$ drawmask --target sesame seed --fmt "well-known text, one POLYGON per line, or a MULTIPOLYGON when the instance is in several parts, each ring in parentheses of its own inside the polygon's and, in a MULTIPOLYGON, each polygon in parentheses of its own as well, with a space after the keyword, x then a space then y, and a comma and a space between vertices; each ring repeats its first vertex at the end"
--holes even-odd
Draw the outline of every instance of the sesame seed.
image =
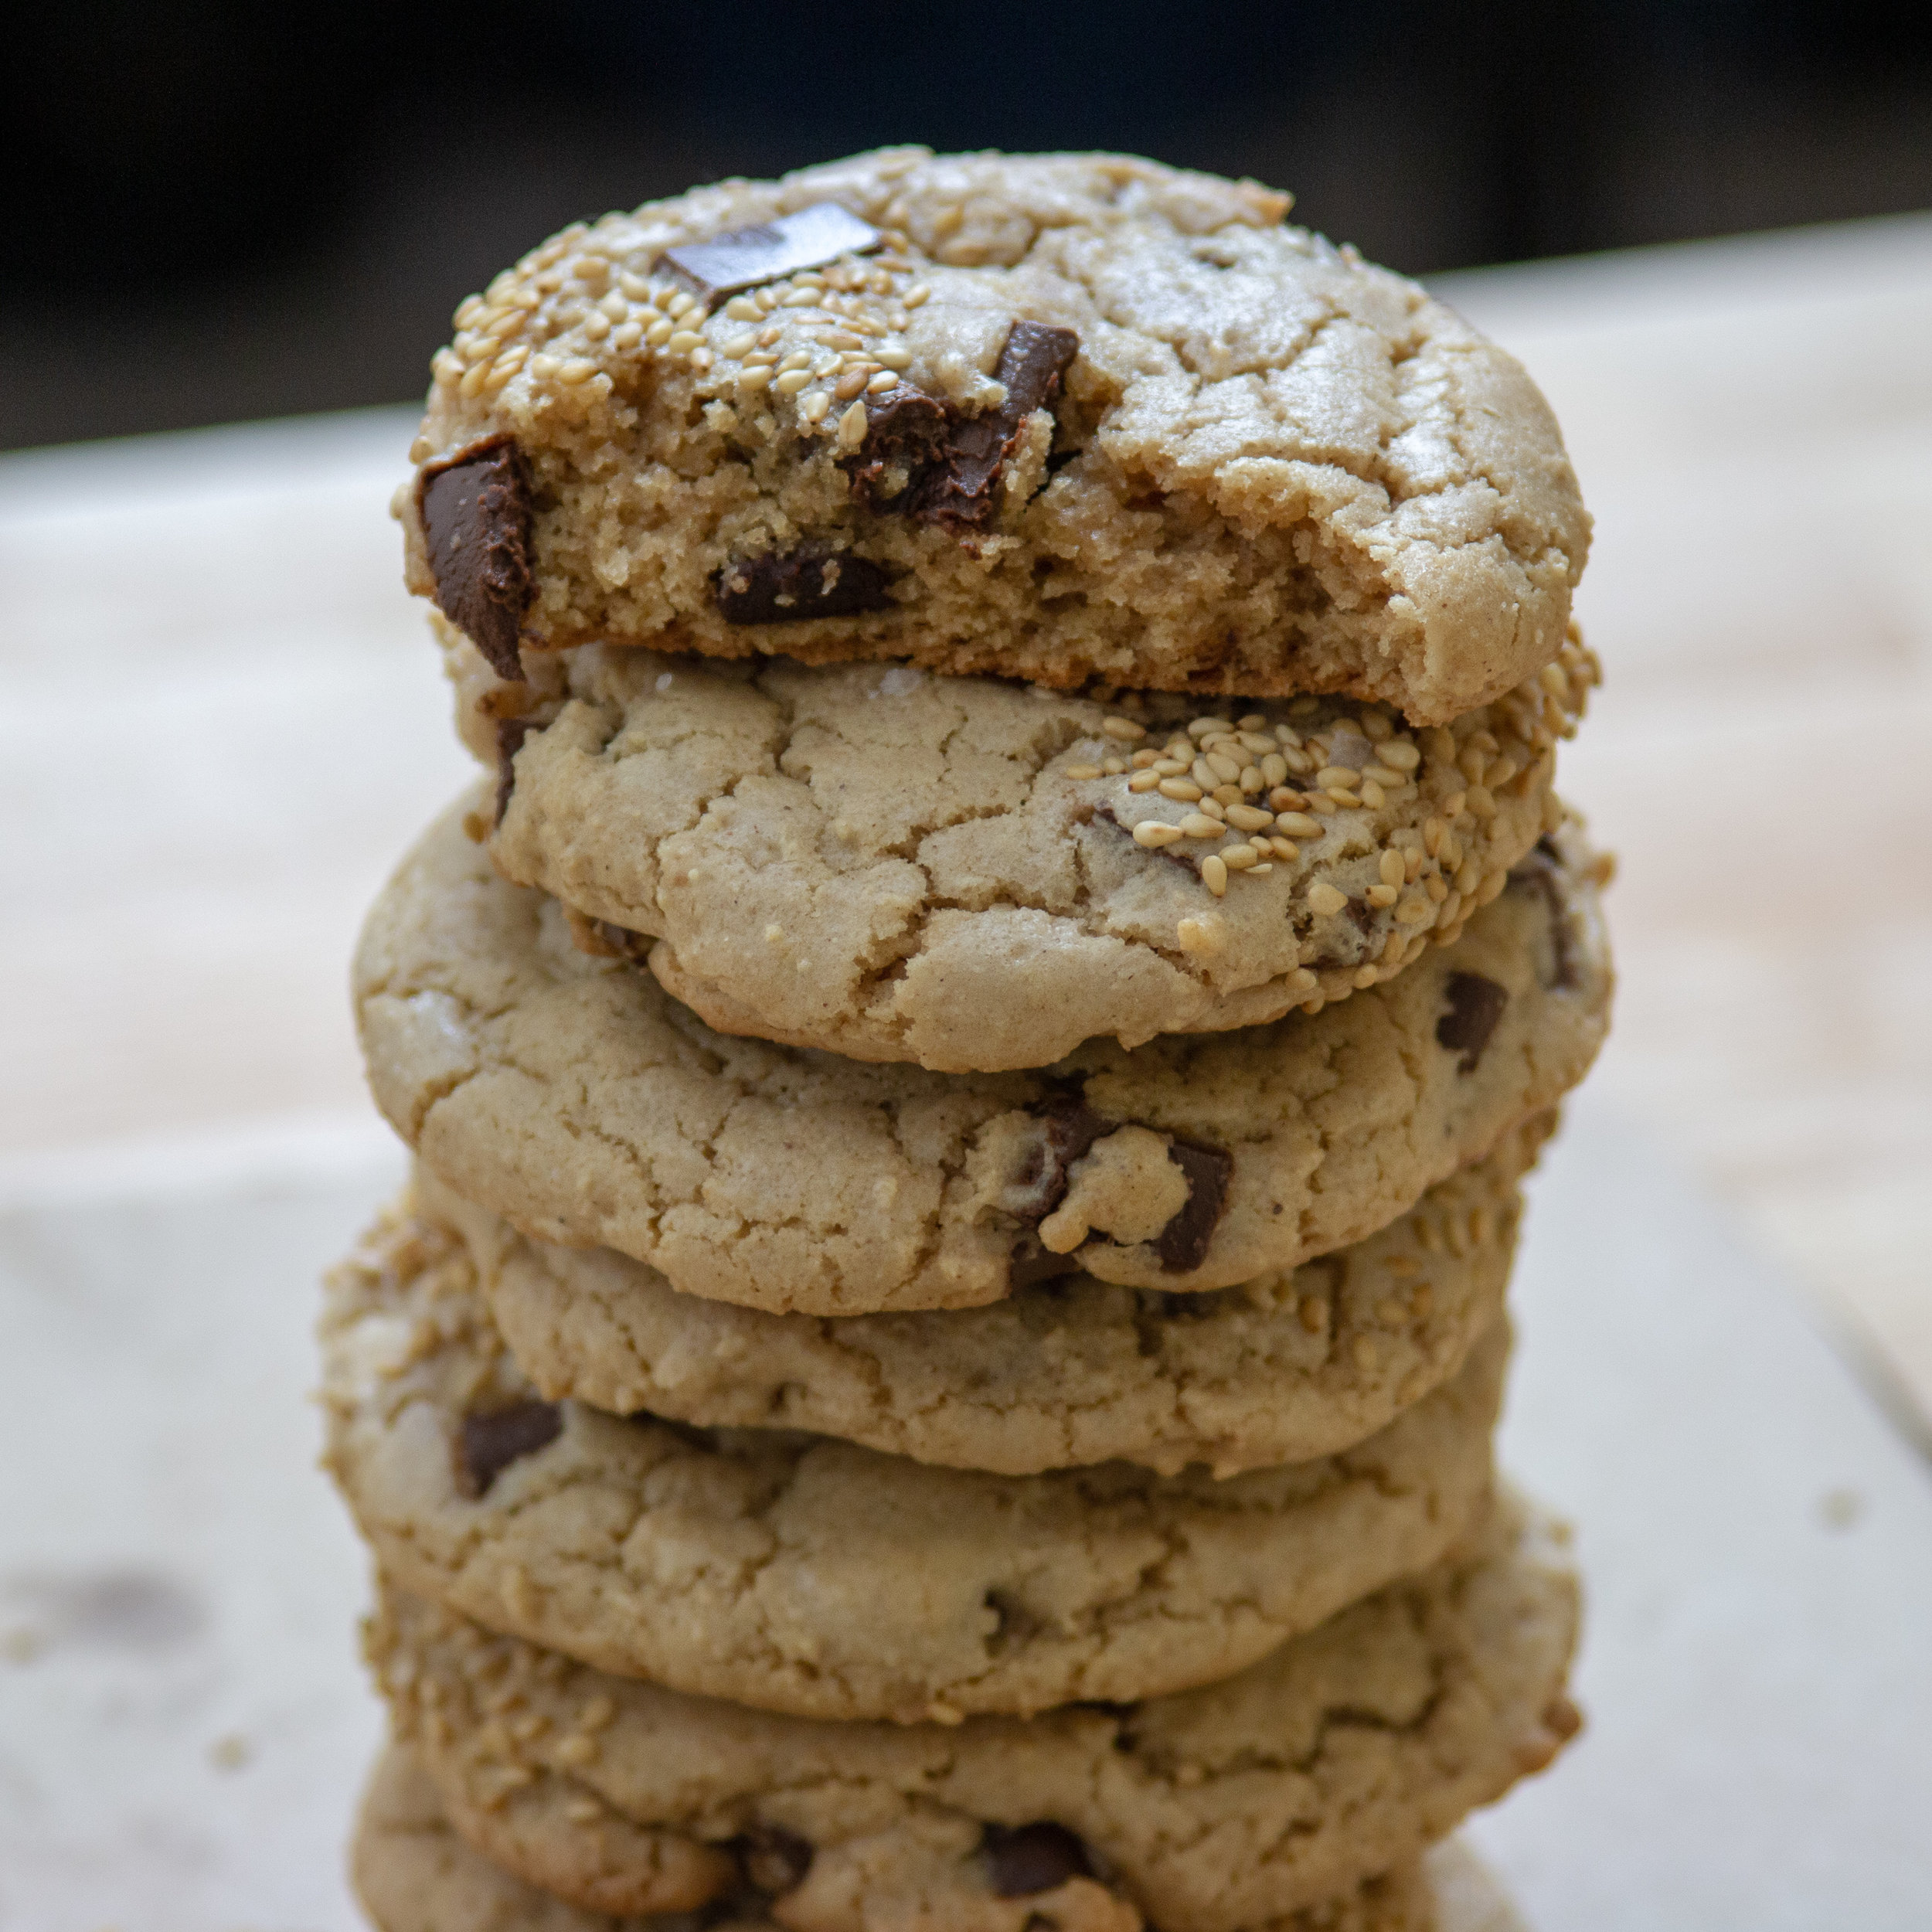
POLYGON ((1211 791, 1222 781, 1219 775, 1203 757, 1197 756, 1191 763, 1189 776, 1206 791, 1211 791))
POLYGON ((906 291, 901 299, 904 307, 910 310, 917 308, 930 299, 931 291, 928 285, 917 284, 906 291))
POLYGON ((1124 716, 1108 716, 1103 723, 1101 729, 1104 735, 1124 743, 1137 742, 1146 736, 1145 727, 1124 716))
POLYGON ((819 390, 806 398, 801 406, 801 414, 808 423, 815 423, 821 422, 828 413, 832 399, 828 392, 819 390))
POLYGON ((1471 814, 1479 818, 1487 820, 1495 818, 1498 809, 1492 797, 1487 788, 1480 785, 1471 787, 1468 794, 1467 806, 1471 814))
POLYGON ((729 358, 743 358, 750 353, 756 345, 756 332, 747 331, 732 338, 722 345, 721 352, 729 358))
POLYGON ((1205 917, 1193 915, 1182 918, 1177 923, 1176 934, 1177 942, 1184 951, 1205 954, 1220 952, 1225 947, 1225 931, 1219 917, 1211 915, 1205 917))
POLYGON ((1270 813, 1244 804, 1229 805, 1226 808, 1227 821, 1244 832, 1254 832, 1265 829, 1274 824, 1274 815, 1270 813))
POLYGON ((1102 771, 1107 775, 1121 775, 1129 769, 1125 760, 1117 757, 1108 757, 1103 762, 1102 771))
POLYGON ((1439 876, 1432 876, 1422 883, 1431 902, 1439 906, 1445 903, 1451 895, 1447 886, 1439 876))
POLYGON ((826 331, 818 338, 823 345, 846 351, 857 350, 864 346, 862 338, 848 330, 838 329, 826 331))
POLYGON ((1188 838, 1198 839, 1220 837, 1225 833, 1226 828, 1220 821, 1199 813, 1186 815, 1180 822, 1179 830, 1188 838))
POLYGON ((1560 700, 1566 700, 1570 697, 1570 681, 1561 664, 1552 663, 1545 665, 1539 674, 1539 680, 1546 691, 1560 700))
POLYGON ((614 347, 623 350, 635 347, 641 339, 644 333, 644 325, 640 322, 634 321, 622 324, 612 332, 611 340, 614 347))
POLYGON ((1239 789, 1245 794, 1258 794, 1265 788, 1266 782, 1261 772, 1257 767, 1248 765, 1241 768, 1236 781, 1239 789))
POLYGON ((1186 778, 1176 777, 1162 778, 1157 787, 1162 795, 1179 801, 1192 802, 1199 801, 1204 794, 1202 788, 1186 778))
POLYGON ((1223 848, 1219 855, 1220 860, 1230 870, 1241 871, 1253 866, 1260 862, 1262 854, 1245 842, 1223 848))
POLYGON ((1185 835, 1181 828, 1157 819, 1148 819, 1142 821, 1134 828, 1132 834, 1136 843, 1148 849, 1157 849, 1177 842, 1185 835))
POLYGON ((1411 896, 1404 900, 1396 910, 1396 919, 1406 923, 1417 923, 1433 920, 1436 916, 1433 903, 1426 897, 1411 896))
POLYGON ((1378 758, 1381 764, 1404 774, 1415 771, 1420 761, 1420 753, 1417 747, 1410 740, 1397 739, 1386 743, 1379 748, 1378 758))
POLYGON ((1375 965, 1364 965, 1356 970, 1352 978, 1352 984, 1356 990, 1365 990, 1377 983, 1381 976, 1375 965))
POLYGON ((855 447, 863 440, 868 425, 868 419, 863 402, 853 401, 839 419, 838 437, 842 445, 855 447))
POLYGON ((1197 742, 1213 735, 1229 733, 1234 729, 1230 721, 1216 716, 1206 716, 1195 719, 1186 726, 1187 736, 1197 742))
POLYGON ((800 369, 786 372, 777 376, 772 386, 779 393, 786 395, 794 395, 804 389, 811 379, 809 372, 800 369))
POLYGON ((1239 761, 1217 751, 1206 754, 1202 760, 1221 782, 1232 784, 1237 783, 1241 775, 1242 767, 1239 761))
POLYGON ((1386 909, 1394 905, 1399 896, 1398 889, 1394 886, 1385 883, 1378 883, 1367 889, 1365 896, 1369 904, 1379 909, 1386 909))
POLYGON ((897 375, 891 370, 883 370, 866 384, 868 393, 879 393, 895 387, 899 379, 897 375))
POLYGON ((874 347, 872 352, 886 367, 896 372, 903 371, 910 366, 912 359, 911 352, 902 344, 883 342, 874 347))
POLYGON ((1143 794, 1155 790, 1160 781, 1158 774, 1151 770, 1141 770, 1130 779, 1127 789, 1131 793, 1143 794))
POLYGON ((840 400, 847 400, 859 395, 866 386, 869 377, 864 369, 851 370, 842 376, 834 388, 833 394, 840 400))
POLYGON ((1332 917, 1341 912, 1349 902, 1345 895, 1326 880, 1317 880, 1309 887, 1307 896, 1309 906, 1318 916, 1332 917))
POLYGON ((1103 774, 1100 767, 1088 764, 1080 764, 1067 767, 1064 774, 1067 778, 1075 780, 1089 780, 1101 777, 1103 774))
POLYGON ((1225 801, 1217 796, 1209 795, 1203 798, 1199 802, 1199 808, 1203 815, 1210 816, 1219 821, 1226 821, 1226 807, 1225 801))
POLYGON ((1179 777, 1188 770, 1189 761, 1171 757, 1158 759, 1152 767, 1159 776, 1165 777, 1179 777))
POLYGON ((1322 836, 1324 828, 1318 819, 1302 812, 1289 811, 1277 813, 1275 823, 1280 831, 1292 837, 1304 839, 1313 839, 1322 836))
POLYGON ((581 358, 563 362, 558 372, 559 378, 565 384, 573 386, 580 385, 596 373, 596 365, 592 362, 581 358))
POLYGON ((1222 857, 1210 854, 1201 862, 1200 871, 1202 881, 1216 896, 1221 896, 1226 893, 1228 876, 1228 867, 1222 857))
POLYGON ((770 367, 764 366, 750 366, 740 369, 736 379, 738 388, 742 391, 753 393, 764 389, 770 383, 772 374, 770 367))
POLYGON ((1274 853, 1285 862, 1294 862, 1299 859, 1299 849, 1293 842, 1286 838, 1277 835, 1271 838, 1269 842, 1274 853))

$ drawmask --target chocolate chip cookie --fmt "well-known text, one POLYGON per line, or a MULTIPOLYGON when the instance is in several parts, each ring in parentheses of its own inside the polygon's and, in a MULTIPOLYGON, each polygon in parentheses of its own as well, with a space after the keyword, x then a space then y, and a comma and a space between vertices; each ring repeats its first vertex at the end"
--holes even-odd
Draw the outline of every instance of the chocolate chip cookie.
POLYGON ((946 1075, 716 1033, 630 963, 583 954, 556 901, 502 881, 461 828, 481 804, 461 801, 423 838, 371 911, 354 969, 360 1031, 372 1089, 384 1114, 443 1181, 538 1239, 612 1247, 655 1266, 676 1289, 774 1311, 837 1315, 982 1304, 1060 1272, 1176 1292, 1230 1287, 1366 1237, 1582 1077, 1607 1027, 1611 971, 1595 906, 1594 862, 1567 830, 1543 839, 1450 946, 1338 1005, 1229 1034, 1162 1036, 1131 1053, 1099 1041, 1035 1073, 946 1075))
POLYGON ((1109 1284, 1078 1273, 1039 1284, 980 1308, 842 1318, 776 1315, 676 1292, 654 1268, 607 1249, 577 1250, 530 1240, 419 1169, 411 1195, 372 1231, 356 1265, 382 1272, 434 1267, 477 1277, 511 1352, 543 1397, 705 1425, 801 1428, 931 1463, 1014 1475, 1124 1458, 1171 1475, 1194 1461, 1219 1475, 1328 1455, 1362 1440, 1458 1370, 1474 1341, 1500 1314, 1522 1202, 1515 1182, 1556 1123, 1540 1114, 1511 1133, 1488 1158, 1433 1188, 1412 1210, 1364 1242, 1234 1288, 1179 1296, 1109 1284))
MULTIPOLYGON (((352 1874, 359 1900, 379 1932, 693 1932, 689 1917, 616 1918, 573 1906, 522 1881, 480 1857, 449 1825, 436 1786, 407 1751, 391 1746, 383 1753, 364 1797, 352 1854, 352 1874)), ((1521 1923, 1493 1878, 1460 1839, 1451 1839, 1386 1876, 1372 1879, 1345 1898, 1270 1922, 1276 1932, 1524 1932, 1521 1923)), ((709 1906, 702 1921, 709 1932, 764 1932, 783 1921, 772 1914, 772 1896, 747 1881, 740 1896, 709 1906)), ((768 1861, 760 1859, 757 1869, 770 1876, 768 1861)))
POLYGON ((1246 709, 1135 693, 1111 704, 992 679, 936 677, 906 666, 738 665, 588 646, 556 665, 551 697, 529 683, 504 684, 460 638, 451 651, 471 740, 502 768, 490 853, 504 876, 563 900, 587 948, 646 960, 668 989, 718 1029, 952 1071, 1048 1065, 1094 1036, 1134 1046, 1156 1035, 1251 1026, 1394 976, 1432 940, 1451 944, 1482 896, 1561 816, 1551 790, 1556 740, 1571 734, 1597 666, 1576 641, 1534 681, 1448 726, 1413 733, 1388 709, 1309 697, 1246 709))
POLYGON ((1563 1689, 1577 1621, 1574 1576, 1544 1526, 1504 1505, 1470 1551, 1362 1601, 1223 1683, 1138 1704, 1070 1706, 1028 1720, 984 1716, 951 1725, 832 1724, 757 1712, 594 1671, 387 1588, 367 1642, 399 1738, 420 1757, 458 1833, 515 1876, 594 1911, 639 1913, 694 1910, 752 1889, 790 1932, 852 1932, 910 1916, 975 1932, 1136 1932, 1143 1922, 1177 1932, 1237 1932, 1344 1894, 1372 1874, 1396 1869, 1554 1754, 1579 1723, 1563 1689))
POLYGON ((1434 1562, 1468 1526, 1489 1488, 1490 1448, 1509 1342, 1495 1323, 1457 1376, 1368 1440, 1332 1457, 1219 1479, 1199 1467, 1170 1478, 1124 1462, 1021 1478, 932 1467, 827 1437, 770 1430, 712 1430, 543 1400, 505 1350, 462 1253, 403 1236, 332 1276, 321 1328, 328 1463, 379 1560, 400 1584, 472 1617, 614 1672, 766 1709, 831 1719, 938 1719, 987 1710, 1024 1714, 1075 1699, 1136 1699, 1225 1677, 1387 1581, 1434 1562))
POLYGON ((1496 699, 1556 657, 1588 544, 1588 523, 1554 419, 1519 365, 1419 287, 1285 221, 1288 196, 1111 155, 943 156, 901 148, 757 182, 730 182, 563 231, 460 307, 413 453, 417 478, 399 496, 410 588, 432 598, 509 677, 528 655, 597 641, 728 657, 907 660, 936 670, 1208 694, 1345 692, 1433 726, 1496 699))

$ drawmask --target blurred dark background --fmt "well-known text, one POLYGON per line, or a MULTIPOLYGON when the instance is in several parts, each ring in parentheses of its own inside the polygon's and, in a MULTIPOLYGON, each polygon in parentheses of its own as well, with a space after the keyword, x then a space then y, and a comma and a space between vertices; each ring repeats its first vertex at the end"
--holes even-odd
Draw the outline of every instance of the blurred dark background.
POLYGON ((938 13, 877 4, 819 8, 556 0, 542 10, 488 0, 287 9, 231 0, 63 0, 12 16, 0 133, 0 447, 413 398, 457 301, 556 226, 730 172, 762 174, 889 141, 944 147, 1118 147, 1292 188, 1300 219, 1414 273, 1932 206, 1932 6, 1925 0, 1562 0, 1546 5, 1391 0, 1376 8, 1134 0, 1063 8, 997 0, 938 13))

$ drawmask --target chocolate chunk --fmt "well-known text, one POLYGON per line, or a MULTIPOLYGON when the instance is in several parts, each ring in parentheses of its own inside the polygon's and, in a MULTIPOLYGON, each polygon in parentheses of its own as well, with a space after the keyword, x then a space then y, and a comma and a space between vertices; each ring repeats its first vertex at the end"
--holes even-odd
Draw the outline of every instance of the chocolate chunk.
POLYGON ((825 202, 768 222, 719 235, 706 242, 683 244, 664 252, 652 266, 681 281, 709 308, 734 293, 829 263, 844 254, 865 253, 879 246, 883 235, 836 202, 825 202))
POLYGON ((1058 1824, 1043 1821, 1009 1829, 988 1825, 979 1847, 995 1895, 1007 1898, 1027 1896, 1053 1889, 1071 1878, 1094 1876, 1085 1845, 1076 1835, 1058 1824))
POLYGON ((1164 1272, 1180 1273, 1198 1268, 1206 1257, 1214 1232, 1223 1213, 1232 1168, 1232 1156, 1224 1149, 1174 1141, 1168 1145, 1168 1159, 1181 1168, 1189 1182, 1188 1200, 1162 1229, 1154 1243, 1164 1272))
POLYGON ((472 445, 449 459, 424 467, 417 483, 417 505, 440 610, 466 634, 500 675, 512 680, 522 677, 519 647, 521 622, 535 590, 530 543, 531 490, 527 471, 513 437, 501 434, 472 445))
POLYGON ((1070 1097, 1051 1103, 1036 1113, 1045 1131, 1030 1151, 1025 1166, 1015 1175, 1004 1197, 1006 1206, 1021 1219, 1036 1223, 1053 1212, 1063 1202, 1070 1185, 1070 1168, 1090 1151, 1094 1144, 1120 1124, 1087 1107, 1083 1099, 1070 1097))
POLYGON ((1448 974, 1444 990, 1448 1005, 1437 1022, 1434 1034, 1439 1046, 1461 1055, 1456 1070, 1460 1076, 1471 1073, 1476 1068, 1508 1002, 1505 988, 1481 975, 1459 971, 1448 974))
POLYGON ((543 1448, 558 1437, 563 1427, 562 1410, 559 1404, 531 1399, 491 1412, 467 1415, 462 1420, 457 1468, 457 1488, 464 1495, 474 1501, 486 1495, 498 1475, 513 1461, 543 1448))
POLYGON ((514 760, 529 733, 538 727, 529 719, 513 716, 497 720, 498 780, 493 824, 501 825, 512 794, 515 784, 514 760))
POLYGON ((815 1848, 808 1842, 775 1827, 761 1826, 738 1840, 736 1847, 741 1869, 747 1883, 758 1892, 775 1897, 792 1891, 804 1879, 815 1859, 815 1848))
POLYGON ((903 383, 867 402, 867 435, 855 456, 844 460, 855 498, 874 512, 904 514, 957 532, 985 527, 994 515, 999 474, 1015 451, 1024 422, 1033 412, 1052 405, 1080 346, 1074 331, 1021 320, 1010 328, 994 374, 1007 390, 1005 401, 996 409, 972 417, 903 383))
POLYGON ((1571 989, 1580 983, 1572 941, 1570 903, 1561 853, 1547 835, 1508 874, 1508 886, 1513 890, 1531 889, 1542 893, 1549 913, 1552 956, 1548 977, 1539 978, 1546 989, 1571 989))
POLYGON ((892 608, 886 573, 877 563, 850 553, 810 549, 788 553, 767 553, 733 560, 713 578, 714 600, 727 623, 744 625, 799 621, 819 617, 850 615, 892 608))

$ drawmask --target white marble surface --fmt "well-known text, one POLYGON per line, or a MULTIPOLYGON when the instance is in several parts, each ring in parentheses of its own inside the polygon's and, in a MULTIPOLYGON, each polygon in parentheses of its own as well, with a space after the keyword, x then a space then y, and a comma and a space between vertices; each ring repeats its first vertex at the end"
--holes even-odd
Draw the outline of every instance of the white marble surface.
MULTIPOLYGON (((357 1923, 341 1879, 341 1842, 378 1721, 352 1658, 364 1562, 313 1459, 312 1283, 401 1164, 374 1130, 232 1142, 140 1165, 45 1163, 0 1208, 0 1931, 346 1932, 357 1923)), ((1477 1822, 1476 1835, 1546 1932, 1794 1932, 1830 1926, 1908 1932, 1932 1909, 1932 1481, 1773 1276, 1743 1251, 1638 1134, 1587 1096, 1539 1180, 1517 1295, 1523 1340, 1505 1439, 1514 1467, 1577 1518, 1592 1602, 1580 1686, 1590 1726, 1552 1774, 1477 1822)))

